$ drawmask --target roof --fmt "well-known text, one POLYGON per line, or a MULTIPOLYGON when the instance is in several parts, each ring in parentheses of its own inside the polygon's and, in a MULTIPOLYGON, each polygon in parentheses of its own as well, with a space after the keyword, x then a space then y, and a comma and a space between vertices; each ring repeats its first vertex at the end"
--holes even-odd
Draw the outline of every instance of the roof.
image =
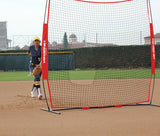
MULTIPOLYGON (((156 38, 160 38, 160 33, 158 33, 153 36, 156 38)), ((148 37, 143 37, 146 38, 150 38, 150 36, 146 36, 148 37)))
MULTIPOLYGON (((80 43, 76 42, 78 43, 71 43, 73 44, 69 43, 68 46, 69 49, 77 48, 92 47, 96 47, 111 46, 117 46, 117 45, 109 43, 102 43, 104 44, 98 43, 99 44, 93 43, 87 43, 89 42, 85 43, 80 43)), ((62 49, 64 46, 62 42, 61 44, 57 44, 56 46, 51 45, 50 43, 49 48, 50 49, 62 49)))
POLYGON ((24 50, 28 50, 29 48, 29 46, 26 45, 20 49, 24 50))
POLYGON ((11 42, 13 40, 10 39, 6 39, 9 41, 7 42, 11 42))
POLYGON ((86 43, 97 47, 112 46, 118 46, 116 44, 108 43, 86 43))
POLYGON ((72 34, 68 37, 71 38, 76 38, 78 37, 74 34, 72 34))

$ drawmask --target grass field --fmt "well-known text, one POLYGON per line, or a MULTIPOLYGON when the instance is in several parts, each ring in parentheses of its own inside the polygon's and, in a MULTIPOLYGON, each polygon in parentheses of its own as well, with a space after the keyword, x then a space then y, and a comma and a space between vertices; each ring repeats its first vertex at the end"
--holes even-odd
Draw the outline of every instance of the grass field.
MULTIPOLYGON (((132 78, 130 79, 137 78, 150 78, 151 74, 151 70, 147 69, 142 69, 136 70, 138 69, 130 70, 114 70, 110 69, 112 70, 83 70, 67 71, 63 71, 63 76, 62 73, 61 75, 62 71, 51 71, 50 70, 49 75, 52 75, 52 78, 55 80, 64 80, 68 79, 73 80, 92 79, 115 79, 113 78, 120 79, 127 79, 132 78)), ((33 76, 29 76, 29 72, 0 72, 0 81, 29 81, 33 80, 33 76)), ((159 69, 157 70, 156 71, 156 78, 160 78, 160 69, 159 69)))

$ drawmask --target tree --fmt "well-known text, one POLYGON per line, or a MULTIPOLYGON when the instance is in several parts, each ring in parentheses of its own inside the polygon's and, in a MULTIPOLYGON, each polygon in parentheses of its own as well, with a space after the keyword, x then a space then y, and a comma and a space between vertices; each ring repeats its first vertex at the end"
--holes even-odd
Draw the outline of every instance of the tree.
POLYGON ((68 44, 67 33, 65 32, 63 40, 63 44, 65 49, 69 48, 68 47, 68 44))

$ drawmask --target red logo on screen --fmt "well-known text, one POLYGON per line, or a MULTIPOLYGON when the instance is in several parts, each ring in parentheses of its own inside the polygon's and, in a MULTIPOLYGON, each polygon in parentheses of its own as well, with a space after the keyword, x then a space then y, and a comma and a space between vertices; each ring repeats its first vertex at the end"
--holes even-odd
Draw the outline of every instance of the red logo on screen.
POLYGON ((153 55, 153 59, 155 59, 155 42, 153 37, 152 40, 152 47, 153 55))
POLYGON ((44 40, 43 53, 43 63, 46 63, 46 59, 47 51, 46 46, 46 42, 44 40))

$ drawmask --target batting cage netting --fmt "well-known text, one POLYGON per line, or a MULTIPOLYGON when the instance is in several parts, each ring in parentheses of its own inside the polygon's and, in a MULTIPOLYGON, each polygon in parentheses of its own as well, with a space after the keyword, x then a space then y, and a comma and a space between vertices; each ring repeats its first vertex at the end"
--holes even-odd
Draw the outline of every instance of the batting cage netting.
POLYGON ((48 0, 46 8, 45 21, 43 30, 42 53, 42 67, 43 79, 47 79, 48 83, 48 88, 51 108, 77 108, 100 107, 135 104, 149 102, 150 100, 152 85, 152 77, 155 73, 155 51, 153 27, 151 16, 150 5, 148 0, 103 0, 95 1, 87 0, 89 1, 81 0, 48 0))

